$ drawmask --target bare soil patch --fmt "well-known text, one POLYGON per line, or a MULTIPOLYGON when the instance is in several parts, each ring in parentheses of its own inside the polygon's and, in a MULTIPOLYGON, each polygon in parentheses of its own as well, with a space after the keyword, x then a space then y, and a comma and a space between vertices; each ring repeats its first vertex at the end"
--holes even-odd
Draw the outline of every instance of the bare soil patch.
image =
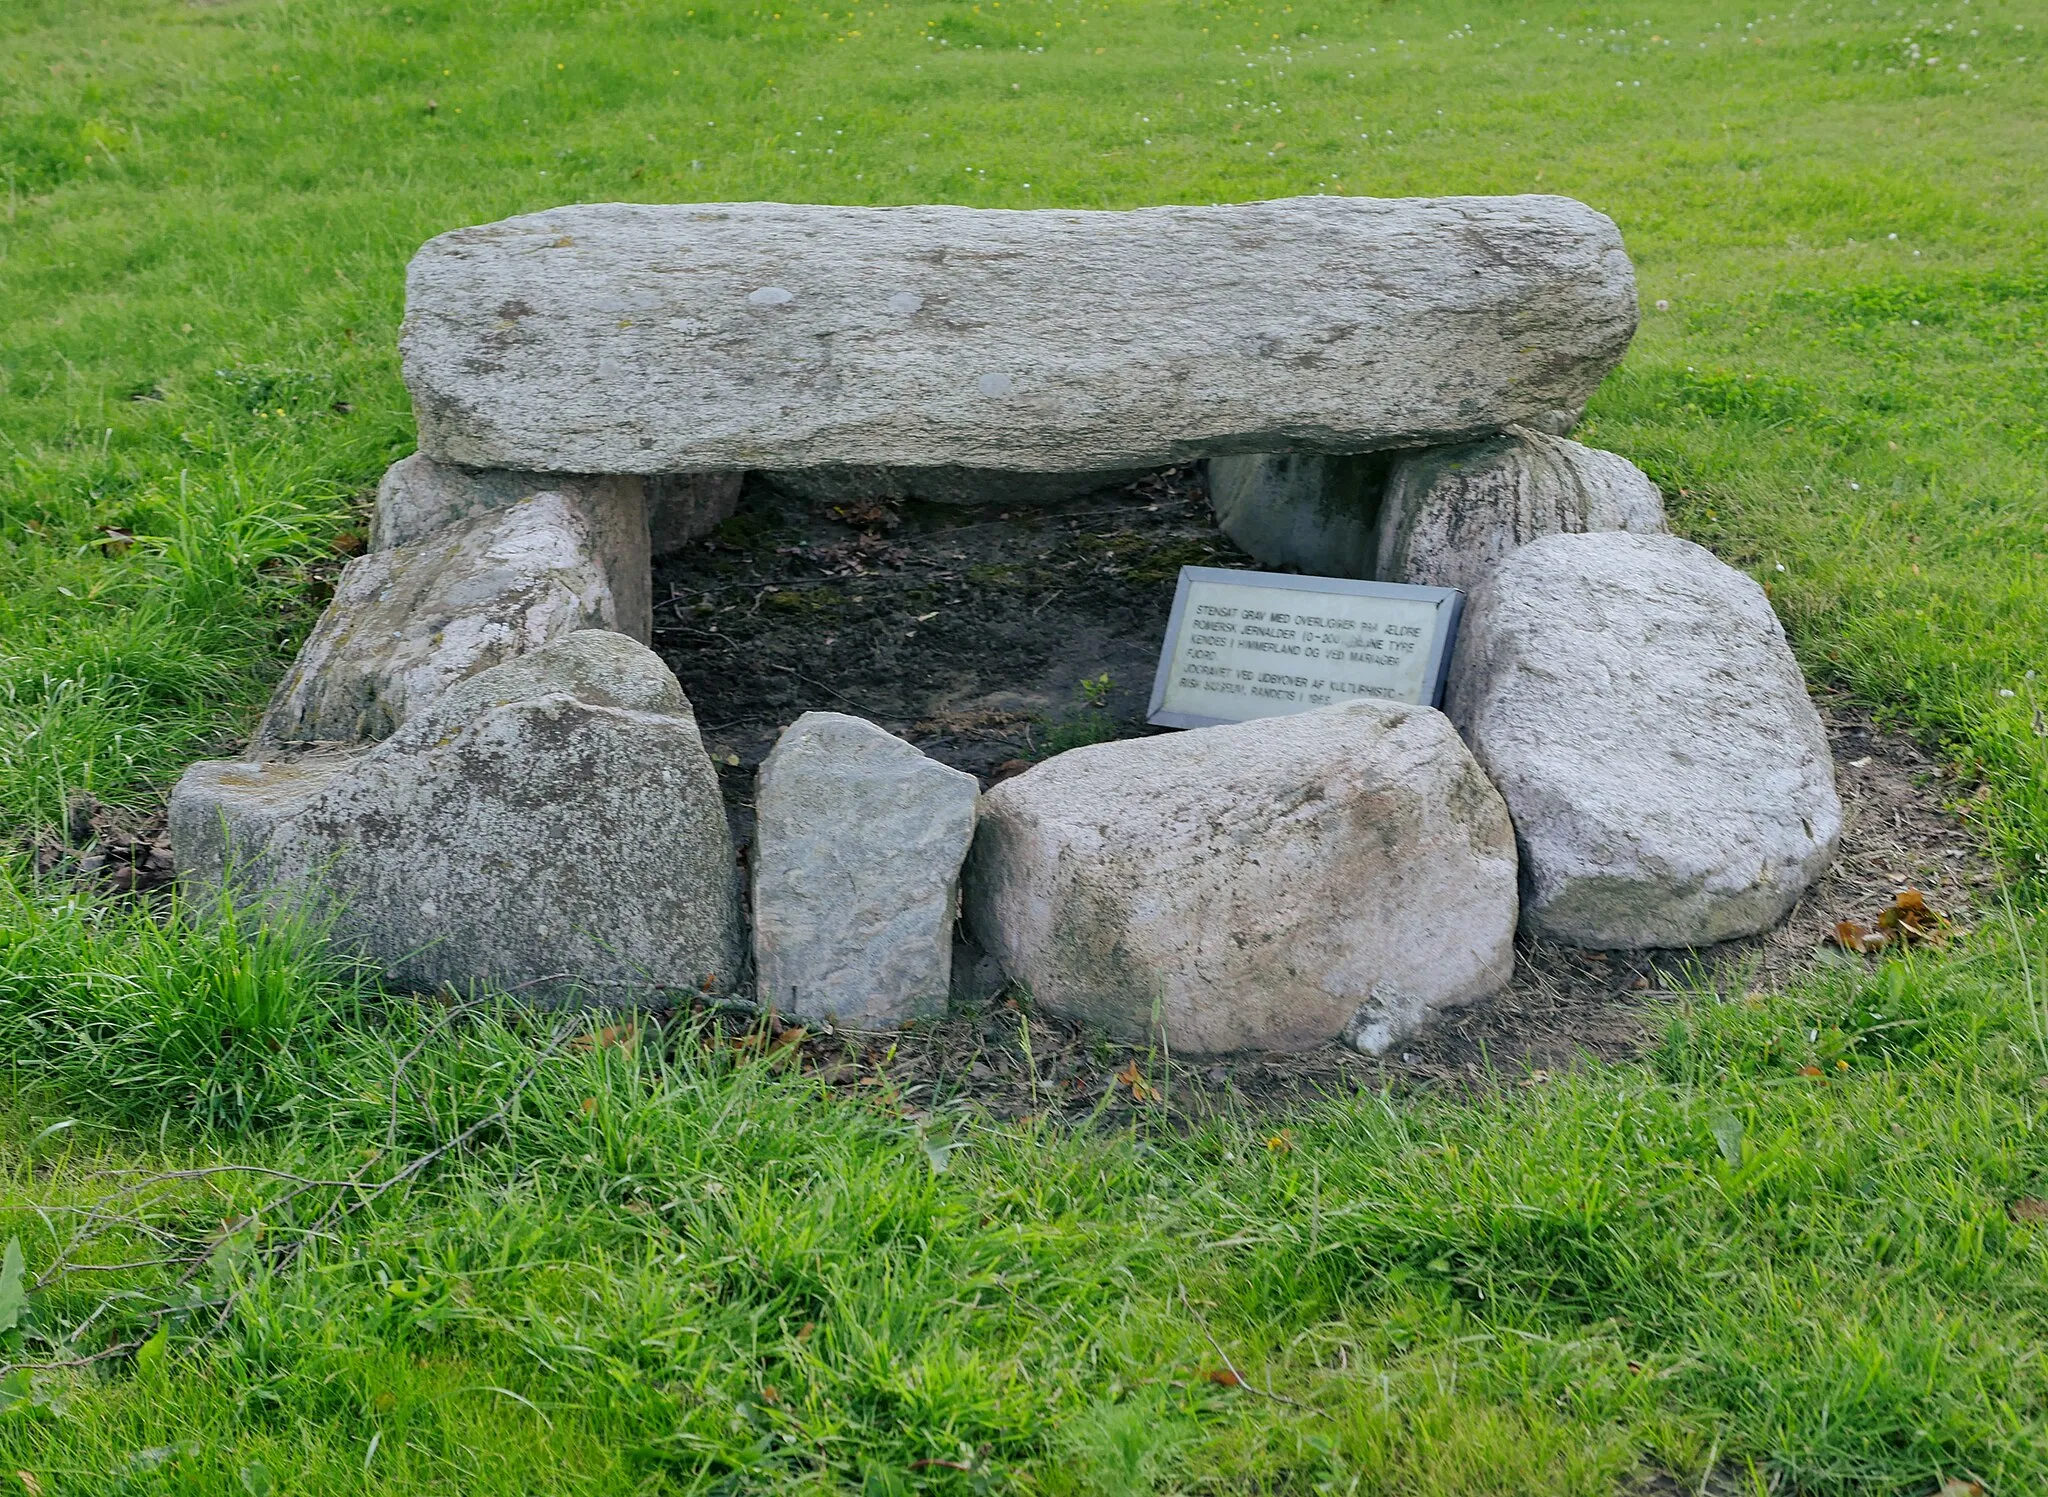
MULTIPOLYGON (((1044 507, 810 506, 752 480, 732 522, 656 568, 656 646, 680 678, 721 768, 730 816, 744 858, 755 770, 782 728, 807 709, 863 715, 988 784, 1025 762, 1082 742, 1154 732, 1142 719, 1180 565, 1252 565, 1214 526, 1197 472, 1175 468, 1106 494, 1044 507)), ((796 1034, 774 1018, 728 1025, 728 1042, 767 1047, 778 1036, 827 1080, 888 1096, 912 1115, 965 1100, 1000 1116, 1277 1111, 1319 1094, 1406 1083, 1471 1088, 1530 1081, 1595 1058, 1617 1061, 1641 1053, 1659 999, 1698 982, 1774 987, 1819 959, 1838 920, 1870 925, 1897 894, 1911 888, 1964 927, 1995 874, 1966 825, 1946 807, 1959 791, 1935 756, 1844 700, 1822 697, 1847 823, 1839 860, 1776 931, 1698 952, 1589 952, 1525 938, 1513 982, 1494 998, 1448 1016, 1390 1056, 1368 1059, 1335 1044, 1305 1053, 1178 1060, 1033 1013, 1017 994, 1003 992, 897 1035, 796 1034)))
POLYGON ((1053 505, 968 507, 925 503, 825 507, 786 497, 751 478, 736 515, 715 533, 655 567, 655 646, 675 671, 699 718, 707 746, 722 766, 736 841, 751 834, 753 773, 784 727, 807 709, 862 715, 987 785, 1003 765, 1085 741, 1153 732, 1145 722, 1157 653, 1181 565, 1251 565, 1215 527, 1196 471, 1180 467, 1121 489, 1053 505))

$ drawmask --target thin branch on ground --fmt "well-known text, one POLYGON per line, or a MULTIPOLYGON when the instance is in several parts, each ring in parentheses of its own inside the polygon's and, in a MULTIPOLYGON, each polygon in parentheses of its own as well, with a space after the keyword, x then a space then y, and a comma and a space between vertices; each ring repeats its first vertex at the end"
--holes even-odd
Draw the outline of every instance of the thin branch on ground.
POLYGON ((1263 1389, 1252 1384, 1232 1362, 1228 1354, 1214 1336, 1207 1324, 1186 1293, 1184 1283, 1177 1283, 1176 1287, 1182 1303, 1201 1330, 1232 1380, 1232 1386, 1242 1387, 1269 1400, 1297 1409, 1306 1407, 1298 1401, 1273 1391, 1269 1386, 1263 1389))

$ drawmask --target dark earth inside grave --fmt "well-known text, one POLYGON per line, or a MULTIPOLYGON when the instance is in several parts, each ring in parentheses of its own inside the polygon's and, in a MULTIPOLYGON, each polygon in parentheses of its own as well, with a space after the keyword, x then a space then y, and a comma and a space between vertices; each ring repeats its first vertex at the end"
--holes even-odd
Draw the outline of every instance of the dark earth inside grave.
POLYGON ((1153 732, 1144 720, 1179 570, 1183 565, 1256 566, 1216 529, 1199 471, 1177 466, 1118 488, 1054 504, 965 506, 919 502, 822 505, 787 495, 751 476, 734 515, 711 535, 655 564, 655 644, 693 704, 707 748, 721 767, 737 840, 750 835, 753 774, 783 728, 806 710, 840 711, 872 720, 943 762, 979 776, 984 787, 1023 764, 1081 744, 1153 732))

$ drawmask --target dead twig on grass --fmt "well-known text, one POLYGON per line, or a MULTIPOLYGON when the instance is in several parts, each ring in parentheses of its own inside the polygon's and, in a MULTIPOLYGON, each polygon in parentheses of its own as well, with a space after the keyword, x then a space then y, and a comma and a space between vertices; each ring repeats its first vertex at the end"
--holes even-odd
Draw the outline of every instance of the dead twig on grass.
POLYGON ((1176 1283, 1179 1298, 1214 1350, 1230 1380, 1229 1386, 1241 1387, 1277 1403, 1297 1409, 1306 1407, 1298 1401, 1273 1391, 1270 1386, 1262 1389, 1250 1383, 1233 1363, 1229 1356, 1210 1330, 1204 1318, 1195 1308, 1186 1293, 1184 1283, 1176 1283))

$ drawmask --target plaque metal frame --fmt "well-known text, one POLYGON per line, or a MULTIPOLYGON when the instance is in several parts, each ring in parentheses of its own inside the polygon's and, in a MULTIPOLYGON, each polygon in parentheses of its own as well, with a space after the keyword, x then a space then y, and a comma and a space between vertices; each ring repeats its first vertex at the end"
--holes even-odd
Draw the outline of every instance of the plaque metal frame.
POLYGON ((1439 707, 1464 605, 1464 592, 1453 588, 1184 565, 1180 570, 1176 592, 1159 659, 1147 719, 1152 725, 1177 728, 1210 727, 1315 709, 1302 707, 1241 720, 1162 710, 1190 594, 1197 583, 1210 582, 1307 593, 1394 598, 1435 604, 1437 624, 1422 674, 1427 696, 1419 705, 1439 707))

